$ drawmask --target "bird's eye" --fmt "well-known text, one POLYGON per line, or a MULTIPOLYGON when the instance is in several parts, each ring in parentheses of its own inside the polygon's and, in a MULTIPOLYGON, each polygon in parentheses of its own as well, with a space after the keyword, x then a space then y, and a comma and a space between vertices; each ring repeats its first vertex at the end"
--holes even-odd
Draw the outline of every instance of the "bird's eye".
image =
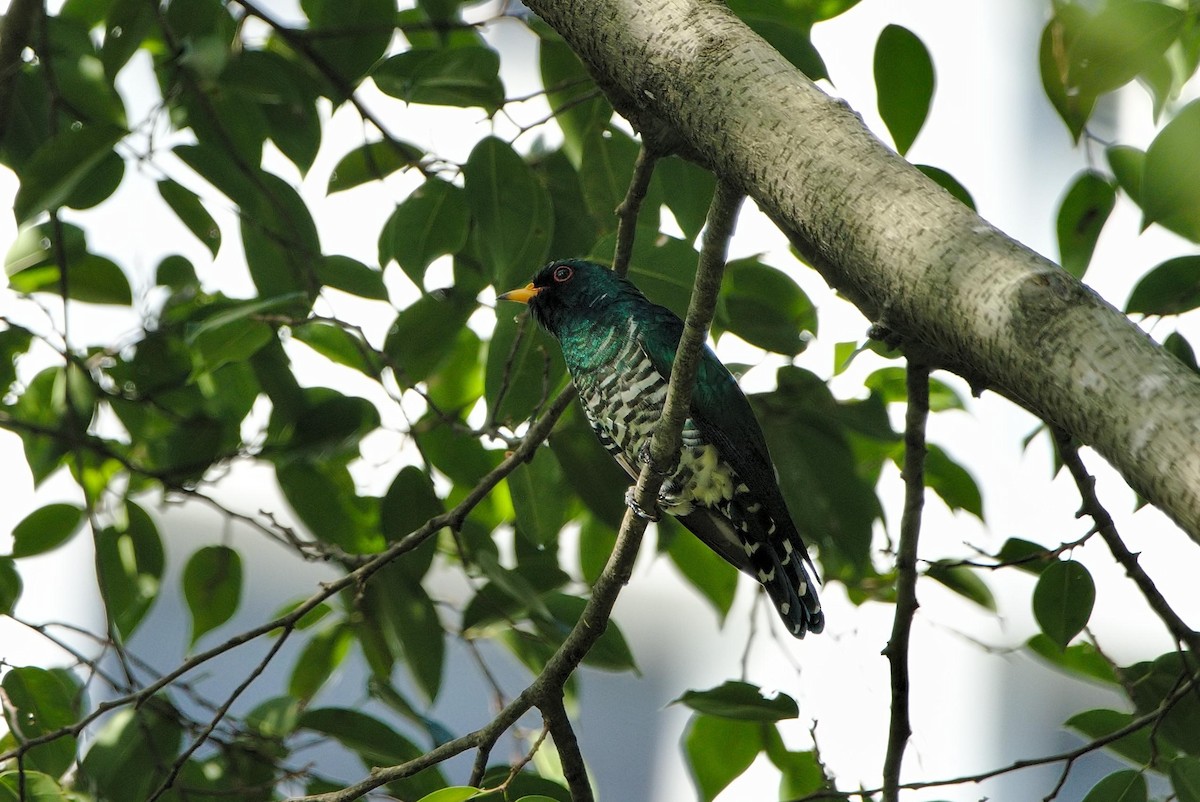
POLYGON ((570 266, 563 265, 556 268, 553 272, 553 278, 555 281, 560 283, 565 282, 571 279, 574 271, 570 266))

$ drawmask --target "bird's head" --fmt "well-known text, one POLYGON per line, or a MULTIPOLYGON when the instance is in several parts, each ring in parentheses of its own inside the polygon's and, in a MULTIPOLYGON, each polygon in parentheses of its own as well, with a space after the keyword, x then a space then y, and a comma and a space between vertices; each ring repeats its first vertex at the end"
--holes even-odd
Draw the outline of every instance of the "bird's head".
POLYGON ((578 259, 555 260, 539 270, 528 285, 499 295, 498 300, 514 301, 527 304, 536 321, 557 337, 564 328, 574 322, 599 320, 613 314, 618 314, 623 301, 642 297, 639 291, 631 284, 606 267, 589 261, 578 259))

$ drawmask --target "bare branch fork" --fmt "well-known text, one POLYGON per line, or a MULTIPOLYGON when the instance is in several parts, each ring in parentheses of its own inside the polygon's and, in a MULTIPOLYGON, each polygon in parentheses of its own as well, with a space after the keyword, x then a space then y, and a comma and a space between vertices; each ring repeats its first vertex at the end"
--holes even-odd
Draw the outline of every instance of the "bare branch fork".
MULTIPOLYGON (((349 802, 384 784, 405 777, 473 748, 478 750, 470 784, 479 785, 493 745, 508 728, 534 706, 541 708, 555 739, 574 801, 591 802, 593 795, 562 702, 562 687, 606 628, 619 591, 628 582, 648 521, 627 510, 612 554, 578 622, 544 668, 541 674, 484 727, 447 743, 407 763, 391 767, 374 769, 365 780, 339 791, 300 798, 292 802, 349 802)), ((694 288, 671 375, 663 411, 635 489, 635 500, 642 509, 656 509, 660 487, 680 448, 682 427, 687 417, 700 356, 716 304, 728 243, 742 199, 741 192, 721 181, 711 204, 694 288)))
POLYGON ((883 771, 883 802, 894 802, 898 799, 900 778, 904 752, 910 735, 908 654, 912 623, 918 604, 916 596, 917 569, 917 550, 924 499, 924 466, 926 451, 925 432, 929 409, 929 366, 909 360, 907 367, 907 401, 903 477, 906 489, 897 557, 897 600, 891 636, 883 652, 889 660, 892 702, 888 742, 883 771))

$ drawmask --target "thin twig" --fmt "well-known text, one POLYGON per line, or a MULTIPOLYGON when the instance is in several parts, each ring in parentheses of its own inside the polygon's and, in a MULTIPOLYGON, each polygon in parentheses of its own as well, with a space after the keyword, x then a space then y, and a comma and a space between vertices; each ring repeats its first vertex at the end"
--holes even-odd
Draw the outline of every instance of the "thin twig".
POLYGON ((625 276, 629 269, 640 210, 649 188, 658 156, 643 142, 636 159, 630 183, 624 198, 615 211, 618 219, 617 237, 612 268, 618 275, 625 276))
POLYGON ((1078 448, 1069 434, 1055 427, 1055 439, 1060 455, 1075 481, 1082 500, 1082 506, 1078 514, 1092 517, 1096 531, 1101 535, 1114 557, 1124 568, 1127 574, 1137 586, 1156 615, 1161 619, 1177 642, 1183 643, 1194 653, 1200 653, 1200 635, 1176 613, 1157 588, 1153 581, 1140 565, 1137 554, 1130 551, 1122 541, 1111 517, 1096 495, 1094 477, 1090 475, 1080 456, 1078 448))
POLYGON ((576 736, 560 694, 546 693, 539 705, 547 727, 552 737, 562 765, 563 771, 573 802, 593 802, 594 797, 584 761, 576 736))
POLYGON ((925 431, 929 408, 929 367, 910 361, 907 367, 908 400, 906 413, 905 456, 903 474, 906 489, 897 559, 897 598, 892 633, 884 652, 890 664, 892 702, 888 744, 883 769, 883 802, 896 802, 905 747, 910 736, 908 654, 912 623, 918 604, 916 596, 917 569, 917 550, 924 499, 924 463, 926 454, 925 431))

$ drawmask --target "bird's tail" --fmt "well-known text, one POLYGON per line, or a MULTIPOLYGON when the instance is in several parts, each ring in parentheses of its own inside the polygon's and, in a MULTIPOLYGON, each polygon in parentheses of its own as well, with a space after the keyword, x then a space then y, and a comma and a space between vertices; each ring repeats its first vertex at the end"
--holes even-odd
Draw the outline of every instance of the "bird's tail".
POLYGON ((768 548, 759 548, 750 557, 755 566, 757 576, 792 635, 802 639, 807 632, 822 633, 825 622, 814 579, 816 572, 797 532, 785 524, 787 531, 772 527, 764 540, 768 548))

